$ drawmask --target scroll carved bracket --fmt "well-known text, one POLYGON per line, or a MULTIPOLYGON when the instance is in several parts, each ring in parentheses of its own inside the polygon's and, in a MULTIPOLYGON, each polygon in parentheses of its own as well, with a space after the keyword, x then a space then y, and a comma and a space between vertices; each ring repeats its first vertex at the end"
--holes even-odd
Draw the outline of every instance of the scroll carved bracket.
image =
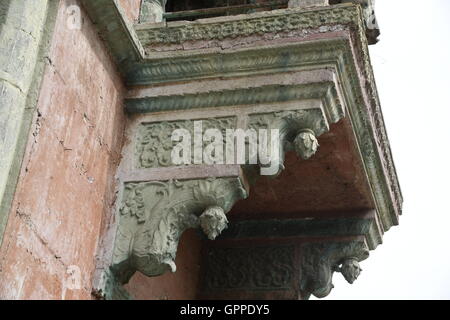
MULTIPOLYGON (((307 160, 314 156, 319 148, 319 143, 317 137, 329 130, 329 124, 322 110, 320 109, 309 109, 307 110, 283 111, 267 114, 258 114, 250 116, 249 127, 256 130, 265 129, 271 131, 275 129, 279 131, 279 143, 276 144, 270 143, 268 153, 274 155, 279 163, 278 170, 264 175, 278 176, 285 167, 284 162, 286 152, 292 150, 296 152, 300 159, 307 160), (272 150, 275 146, 279 150, 272 150)), ((267 167, 273 167, 273 162, 267 165, 260 164, 263 170, 267 167)), ((267 171, 260 171, 262 174, 267 171)))
POLYGON ((247 192, 238 177, 234 178, 214 178, 203 180, 197 180, 131 183, 126 184, 123 194, 123 201, 120 210, 120 220, 116 236, 111 269, 118 282, 122 284, 127 283, 135 272, 139 271, 148 276, 156 276, 161 275, 168 271, 176 272, 175 259, 179 240, 183 232, 190 228, 201 228, 209 239, 215 239, 227 226, 228 221, 225 214, 229 211, 236 201, 247 197, 247 192))
POLYGON ((348 283, 353 284, 359 276, 362 270, 358 263, 368 258, 369 254, 369 250, 367 246, 364 242, 355 242, 343 243, 336 242, 330 243, 310 244, 304 247, 302 255, 302 271, 300 287, 304 298, 308 300, 311 294, 318 298, 323 298, 329 295, 333 287, 332 279, 334 272, 338 272, 342 274, 348 283))

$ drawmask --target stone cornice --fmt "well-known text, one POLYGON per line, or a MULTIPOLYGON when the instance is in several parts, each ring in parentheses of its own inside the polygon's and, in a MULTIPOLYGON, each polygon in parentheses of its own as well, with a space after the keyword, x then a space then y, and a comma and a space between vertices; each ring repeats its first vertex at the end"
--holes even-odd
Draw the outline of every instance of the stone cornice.
POLYGON ((335 104, 338 99, 338 94, 334 83, 330 81, 296 85, 286 85, 280 84, 231 90, 214 91, 210 91, 202 93, 181 95, 161 96, 145 98, 131 99, 126 100, 126 111, 137 114, 166 111, 184 110, 194 108, 205 108, 244 105, 253 104, 257 102, 261 104, 277 102, 283 102, 306 99, 320 99, 324 104, 331 121, 335 122, 340 119, 343 111, 342 106, 335 104))
POLYGON ((352 54, 349 50, 348 35, 342 32, 339 37, 329 40, 304 41, 300 43, 273 45, 261 47, 230 50, 205 50, 179 53, 161 53, 158 58, 147 58, 142 64, 131 67, 127 82, 131 85, 151 85, 170 82, 214 78, 219 75, 226 78, 265 73, 284 72, 291 71, 297 68, 316 68, 322 65, 336 65, 344 54, 352 54))

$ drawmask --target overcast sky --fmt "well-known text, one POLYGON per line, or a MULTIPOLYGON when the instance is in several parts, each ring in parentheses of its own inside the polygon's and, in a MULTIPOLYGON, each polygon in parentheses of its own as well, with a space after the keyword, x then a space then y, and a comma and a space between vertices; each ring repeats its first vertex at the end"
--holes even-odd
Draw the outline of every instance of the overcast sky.
POLYGON ((450 299, 450 187, 450 90, 450 0, 376 0, 376 14, 381 31, 380 42, 371 47, 371 56, 385 120, 404 200, 403 214, 398 227, 394 227, 384 235, 384 243, 371 253, 371 257, 362 263, 363 272, 358 280, 352 285, 347 284, 340 274, 334 274, 335 289, 327 299, 450 299))

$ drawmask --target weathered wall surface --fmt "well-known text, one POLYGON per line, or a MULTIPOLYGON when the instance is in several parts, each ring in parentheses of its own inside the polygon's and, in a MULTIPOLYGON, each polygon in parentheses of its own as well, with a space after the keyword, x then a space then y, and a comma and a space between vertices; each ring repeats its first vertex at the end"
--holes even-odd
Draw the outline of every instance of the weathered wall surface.
POLYGON ((57 5, 56 0, 1 0, 0 5, 0 244, 2 240, 4 229, 8 219, 8 214, 13 197, 30 126, 41 81, 42 71, 44 67, 43 52, 49 43, 54 24, 54 20, 57 5))
POLYGON ((119 161, 125 120, 122 103, 124 88, 109 55, 86 14, 81 10, 82 26, 80 30, 68 28, 68 6, 80 4, 76 1, 62 0, 59 6, 56 27, 34 119, 9 220, 0 252, 0 299, 91 299, 91 279, 95 264, 95 255, 103 217, 110 213, 114 202, 114 175, 119 161))
POLYGON ((142 0, 119 0, 118 2, 122 7, 129 20, 133 22, 137 22, 139 18, 141 4, 142 0))

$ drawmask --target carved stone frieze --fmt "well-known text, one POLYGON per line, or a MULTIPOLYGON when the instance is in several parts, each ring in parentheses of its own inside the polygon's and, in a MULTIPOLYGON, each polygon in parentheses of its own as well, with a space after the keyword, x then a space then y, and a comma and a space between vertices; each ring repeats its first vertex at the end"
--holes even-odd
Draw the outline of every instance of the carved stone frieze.
MULTIPOLYGON (((318 149, 317 137, 328 131, 329 127, 324 111, 320 108, 285 111, 249 115, 248 127, 243 130, 252 129, 255 139, 253 147, 258 148, 258 157, 253 164, 257 164, 270 167, 272 163, 263 161, 261 157, 263 152, 259 149, 263 146, 268 146, 264 155, 275 161, 279 161, 279 170, 270 175, 276 175, 284 168, 283 163, 285 152, 289 150, 295 150, 301 158, 306 160, 313 156, 318 149), (279 134, 275 137, 270 137, 275 128, 279 134), (267 141, 262 141, 262 135, 267 137, 267 141), (271 143, 273 139, 279 140, 276 144, 271 143), (272 151, 272 148, 277 148, 277 151, 272 151)), ((176 166, 181 164, 174 164, 172 155, 177 141, 172 140, 175 130, 183 129, 189 139, 188 144, 190 151, 196 146, 194 140, 199 140, 206 151, 210 142, 202 136, 195 137, 196 132, 203 134, 210 129, 220 130, 220 137, 214 139, 214 143, 220 143, 223 153, 221 162, 233 160, 232 164, 245 164, 236 162, 236 158, 232 159, 227 153, 227 149, 238 148, 234 143, 230 146, 228 137, 236 126, 237 117, 227 117, 223 118, 213 118, 195 121, 181 121, 146 123, 142 123, 137 130, 135 148, 135 167, 139 169, 176 166)), ((197 163, 195 161, 194 151, 189 153, 190 164, 211 164, 206 158, 208 152, 202 153, 202 159, 197 163)), ((245 140, 247 144, 246 153, 246 164, 249 164, 248 159, 250 150, 248 146, 249 140, 245 140)), ((235 143, 241 143, 240 139, 236 139, 235 143)), ((235 132, 234 137, 240 134, 235 132)))
POLYGON ((229 290, 285 290, 291 288, 296 278, 294 265, 295 253, 294 247, 286 246, 282 247, 261 247, 239 248, 216 248, 210 249, 206 263, 205 278, 204 285, 206 291, 229 290))
POLYGON ((193 228, 202 228, 209 239, 214 239, 225 228, 228 222, 225 215, 231 208, 236 201, 246 198, 247 194, 239 178, 214 178, 202 180, 132 183, 126 184, 124 189, 116 238, 111 269, 118 282, 126 283, 137 270, 148 276, 157 276, 169 271, 175 272, 176 268, 175 261, 179 238, 186 229, 193 228))
MULTIPOLYGON (((137 168, 150 168, 176 166, 172 161, 171 153, 173 149, 178 142, 172 140, 172 136, 175 130, 180 129, 185 130, 191 136, 191 145, 194 146, 194 121, 189 120, 183 121, 162 122, 154 123, 145 123, 141 124, 137 132, 135 153, 136 165, 137 168)), ((222 137, 226 137, 226 129, 234 129, 236 126, 236 117, 228 117, 226 118, 213 118, 196 121, 201 121, 201 133, 203 134, 209 129, 217 129, 221 131, 222 137)), ((191 154, 191 163, 194 163, 194 151, 191 154)), ((203 148, 208 142, 202 140, 203 148)), ((224 139, 220 142, 224 143, 224 139)))
POLYGON ((301 246, 298 252, 298 247, 287 244, 283 244, 264 246, 256 246, 250 245, 228 247, 214 246, 209 248, 205 264, 205 272, 203 284, 205 292, 220 292, 224 290, 233 290, 241 292, 262 291, 274 291, 278 290, 297 291, 303 299, 309 299, 311 294, 319 298, 327 296, 333 288, 332 279, 334 272, 340 272, 349 283, 353 283, 359 276, 362 270, 358 264, 369 256, 369 250, 364 242, 356 240, 350 241, 307 243, 301 246))
POLYGON ((350 242, 340 242, 311 244, 305 245, 302 251, 302 270, 300 288, 302 292, 302 296, 307 300, 311 294, 319 298, 327 297, 333 288, 332 279, 334 272, 340 272, 348 282, 352 284, 358 277, 362 269, 360 267, 358 263, 368 258, 369 254, 369 250, 364 242, 356 241, 350 242))
POLYGON ((220 19, 213 19, 209 22, 204 21, 201 23, 196 22, 174 23, 169 23, 163 26, 155 26, 145 25, 136 27, 139 38, 144 47, 148 49, 152 45, 160 43, 181 43, 187 41, 210 40, 220 40, 242 36, 250 36, 256 34, 289 32, 295 30, 305 30, 330 25, 358 23, 360 18, 360 14, 357 7, 353 6, 340 6, 336 7, 312 10, 304 10, 304 8, 296 8, 258 13, 238 16, 220 19))

